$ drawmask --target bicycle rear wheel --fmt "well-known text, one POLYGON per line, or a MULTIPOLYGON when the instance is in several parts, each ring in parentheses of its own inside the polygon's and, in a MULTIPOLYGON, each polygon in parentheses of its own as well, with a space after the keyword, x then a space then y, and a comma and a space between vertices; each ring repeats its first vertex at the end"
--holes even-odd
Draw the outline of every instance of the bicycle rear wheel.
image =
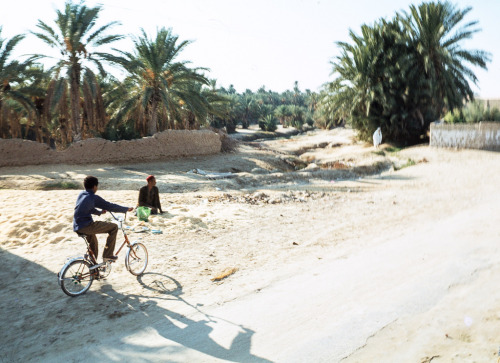
POLYGON ((89 289, 92 284, 94 277, 91 270, 90 271, 91 264, 87 261, 83 259, 78 259, 73 261, 66 265, 60 273, 60 284, 63 292, 72 297, 75 297, 85 293, 89 289))
POLYGON ((148 253, 146 247, 142 243, 136 242, 130 246, 130 247, 127 251, 125 261, 126 267, 131 274, 138 276, 142 274, 145 270, 147 266, 148 262, 148 253))

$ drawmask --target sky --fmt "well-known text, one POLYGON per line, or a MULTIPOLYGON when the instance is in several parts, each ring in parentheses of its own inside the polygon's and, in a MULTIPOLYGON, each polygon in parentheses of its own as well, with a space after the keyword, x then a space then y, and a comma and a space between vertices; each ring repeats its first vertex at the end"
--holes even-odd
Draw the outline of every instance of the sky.
MULTIPOLYGON (((319 91, 322 85, 332 80, 331 63, 339 53, 338 41, 350 42, 349 29, 359 34, 362 23, 370 25, 380 18, 392 18, 396 12, 409 9, 410 4, 419 5, 421 1, 393 0, 176 0, 85 0, 87 6, 102 5, 97 27, 116 20, 121 23, 110 30, 108 34, 140 35, 141 27, 153 39, 158 28, 170 28, 179 39, 193 41, 181 53, 179 60, 190 60, 191 66, 209 68, 208 78, 217 80, 217 86, 228 87, 232 84, 239 93, 249 89, 255 92, 263 85, 268 90, 279 92, 293 89, 296 80, 300 90, 319 91)), ((498 19, 500 12, 500 0, 454 0, 455 4, 461 9, 471 6, 472 10, 464 21, 478 21, 481 32, 474 34, 473 39, 463 43, 462 47, 469 50, 476 49, 487 51, 491 56, 487 71, 477 68, 472 68, 478 79, 478 85, 470 85, 477 96, 483 98, 500 98, 500 23, 498 19)), ((1 36, 5 39, 17 34, 35 31, 39 19, 54 27, 55 9, 62 9, 66 0, 0 0, 0 25, 4 27, 1 36)), ((15 56, 34 53, 49 54, 47 45, 30 34, 17 46, 15 56)), ((133 51, 132 42, 128 39, 113 44, 118 50, 133 51)))

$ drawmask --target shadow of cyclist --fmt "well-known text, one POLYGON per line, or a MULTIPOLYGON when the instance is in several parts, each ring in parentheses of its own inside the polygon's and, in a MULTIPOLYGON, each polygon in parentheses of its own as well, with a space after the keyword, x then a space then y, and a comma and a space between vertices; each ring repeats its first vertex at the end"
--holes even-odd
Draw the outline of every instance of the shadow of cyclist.
MULTIPOLYGON (((198 305, 191 304, 181 297, 183 293, 181 284, 173 278, 166 275, 154 273, 146 273, 136 278, 145 290, 145 295, 124 294, 118 293, 108 284, 101 285, 100 292, 105 294, 136 311, 142 311, 149 319, 147 325, 155 329, 159 335, 188 349, 182 351, 170 344, 152 347, 149 343, 141 347, 136 340, 130 347, 126 346, 112 352, 113 356, 126 361, 131 354, 142 352, 148 354, 171 355, 174 348, 181 358, 185 354, 189 356, 198 358, 203 355, 207 355, 220 359, 237 362, 271 362, 250 353, 254 331, 241 325, 210 315, 201 310, 198 305), (189 319, 185 314, 158 305, 157 301, 168 300, 178 302, 191 311, 189 319), (229 336, 233 336, 227 348, 218 343, 210 336, 214 331, 214 326, 220 327, 227 342, 229 336), (188 350, 195 350, 194 354, 188 350), (200 317, 199 321, 194 319, 200 317)), ((115 311, 107 315, 111 319, 115 319, 127 314, 115 311)))
MULTIPOLYGON (((57 283, 56 271, 0 248, 0 255, 5 266, 0 271, 0 326, 8 328, 0 329, 0 362, 53 361, 73 361, 76 356, 79 362, 129 362, 142 361, 146 362, 199 361, 224 360, 238 362, 270 362, 251 353, 253 330, 207 314, 182 298, 183 292, 181 284, 169 276, 151 273, 144 274, 137 280, 129 278, 130 292, 125 284, 120 284, 120 291, 114 290, 111 279, 96 281, 87 293, 75 298, 68 297, 62 292, 57 283), (139 283, 143 288, 141 293, 133 295, 130 291, 136 291, 139 283), (224 328, 230 333, 220 338, 220 327, 224 328), (156 344, 151 343, 159 336, 163 339, 156 344)), ((60 267, 58 262, 52 266, 60 267)))

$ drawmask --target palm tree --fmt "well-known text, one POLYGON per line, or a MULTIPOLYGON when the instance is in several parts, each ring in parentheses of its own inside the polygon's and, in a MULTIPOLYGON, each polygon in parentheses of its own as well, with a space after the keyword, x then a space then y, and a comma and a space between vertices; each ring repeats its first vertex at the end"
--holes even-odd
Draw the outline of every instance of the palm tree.
POLYGON ((287 114, 286 105, 280 105, 274 109, 274 113, 275 117, 280 121, 278 122, 282 125, 285 125, 285 121, 287 114))
POLYGON ((242 107, 241 124, 243 129, 248 129, 249 126, 251 122, 251 120, 255 113, 256 105, 255 98, 251 96, 247 95, 245 95, 240 98, 240 100, 242 107))
POLYGON ((24 80, 26 71, 31 62, 30 60, 22 61, 14 60, 10 60, 12 52, 18 44, 25 36, 23 35, 17 35, 9 39, 5 39, 1 37, 2 28, 0 25, 0 137, 10 137, 8 136, 20 137, 19 117, 12 119, 8 116, 22 112, 29 112, 33 107, 28 96, 24 93, 20 87, 24 80), (15 134, 13 135, 9 130, 9 129, 15 134))
MULTIPOLYGON (((105 35, 106 31, 119 22, 112 22, 96 29, 96 24, 102 6, 88 7, 81 3, 75 4, 68 0, 63 11, 56 10, 55 29, 39 19, 37 26, 40 32, 31 32, 52 48, 54 48, 60 52, 61 56, 52 70, 56 79, 63 78, 69 85, 71 112, 71 125, 75 139, 80 139, 82 135, 82 129, 89 128, 96 122, 95 117, 100 118, 102 123, 103 115, 99 106, 101 101, 95 75, 89 65, 95 66, 101 74, 105 75, 103 63, 112 55, 97 51, 99 47, 107 45, 122 38, 122 35, 105 35), (65 77, 60 74, 66 70, 65 77), (80 102, 82 94, 84 101, 80 102)), ((49 57, 44 55, 35 55, 34 59, 49 57)))
POLYGON ((485 68, 488 53, 480 51, 468 51, 460 48, 460 42, 471 37, 478 30, 473 28, 477 22, 470 22, 454 30, 471 8, 459 12, 449 2, 445 3, 424 3, 418 7, 410 6, 411 14, 397 14, 393 20, 389 21, 382 19, 371 26, 363 25, 359 36, 350 31, 353 44, 338 42, 342 52, 333 65, 333 69, 336 79, 325 87, 328 101, 322 100, 322 106, 328 108, 334 119, 345 119, 358 129, 361 138, 369 140, 374 130, 381 126, 386 140, 413 143, 419 142, 432 121, 438 119, 447 110, 462 106, 464 100, 474 98, 467 79, 477 82, 472 70, 466 68, 468 64, 485 68))
POLYGON ((461 108, 464 100, 473 100, 474 96, 469 84, 468 79, 476 85, 477 79, 469 65, 486 69, 486 63, 490 58, 489 53, 478 50, 467 50, 461 47, 463 41, 469 39, 481 29, 476 28, 478 21, 472 21, 462 24, 465 17, 473 8, 469 7, 460 10, 448 2, 437 2, 423 3, 419 6, 411 5, 409 13, 405 12, 403 22, 408 40, 409 48, 414 51, 409 58, 413 72, 408 76, 414 80, 421 78, 426 80, 431 117, 436 119, 443 115, 444 109, 461 108))
POLYGON ((178 42, 178 36, 173 35, 171 29, 160 28, 154 40, 150 39, 142 28, 142 36, 134 39, 135 48, 133 52, 128 52, 116 50, 121 56, 109 58, 122 66, 128 74, 125 79, 124 84, 127 89, 128 98, 120 101, 120 106, 115 116, 129 118, 136 118, 138 122, 142 119, 145 124, 147 134, 152 135, 160 129, 179 127, 181 116, 185 109, 200 117, 207 112, 208 105, 197 85, 209 85, 209 80, 198 71, 207 69, 201 68, 189 69, 186 61, 177 61, 179 54, 191 41, 178 42))
POLYGON ((268 114, 262 116, 259 121, 259 126, 262 130, 272 132, 276 131, 277 127, 277 121, 274 115, 272 114, 268 114))
POLYGON ((223 118, 223 119, 227 134, 236 132, 236 127, 238 119, 240 118, 243 112, 243 107, 241 103, 241 98, 238 94, 234 93, 230 93, 227 97, 226 113, 223 118))
POLYGON ((222 128, 225 123, 224 118, 229 114, 230 96, 226 92, 221 89, 218 89, 216 83, 218 82, 214 79, 209 80, 209 87, 204 87, 202 90, 203 96, 207 101, 210 106, 210 108, 207 116, 207 120, 210 125, 215 128, 222 128))
POLYGON ((46 124, 44 117, 44 99, 46 92, 49 78, 47 78, 48 74, 44 72, 43 68, 38 65, 32 65, 34 66, 27 67, 23 73, 23 79, 18 83, 17 90, 20 93, 29 101, 26 105, 25 110, 25 137, 34 139, 39 142, 49 141, 45 134, 46 124), (32 125, 34 132, 34 137, 29 136, 32 125))

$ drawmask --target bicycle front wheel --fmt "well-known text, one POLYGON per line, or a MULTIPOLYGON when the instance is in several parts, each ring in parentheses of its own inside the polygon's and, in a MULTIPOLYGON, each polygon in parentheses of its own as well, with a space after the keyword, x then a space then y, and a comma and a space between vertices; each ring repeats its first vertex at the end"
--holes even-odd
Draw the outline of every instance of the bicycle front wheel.
POLYGON ((136 242, 130 246, 127 252, 125 260, 126 267, 131 274, 138 276, 142 274, 145 270, 147 266, 148 262, 148 253, 146 247, 142 243, 136 242))
POLYGON ((63 268, 60 274, 60 284, 63 292, 72 297, 75 297, 85 293, 89 289, 92 284, 94 277, 91 270, 90 271, 91 264, 83 259, 78 259, 71 262, 63 268))

